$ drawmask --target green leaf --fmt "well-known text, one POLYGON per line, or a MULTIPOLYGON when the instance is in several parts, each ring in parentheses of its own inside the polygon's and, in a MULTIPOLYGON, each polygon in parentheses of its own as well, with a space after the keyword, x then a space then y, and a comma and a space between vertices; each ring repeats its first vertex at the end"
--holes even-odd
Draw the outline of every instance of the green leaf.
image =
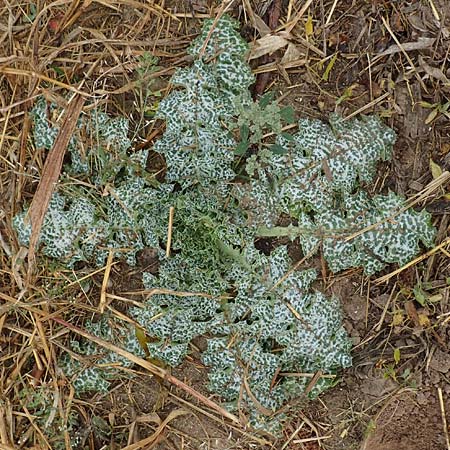
POLYGON ((400 348, 395 348, 394 353, 394 358, 395 364, 398 364, 400 360, 401 356, 401 353, 400 348))
POLYGON ((324 81, 328 81, 331 71, 337 59, 338 53, 335 53, 329 62, 322 76, 322 80, 324 81))
POLYGON ((427 302, 427 295, 423 289, 418 285, 416 285, 413 290, 414 296, 416 301, 423 307, 425 307, 427 302))
POLYGON ((246 141, 243 141, 238 144, 234 151, 234 154, 238 156, 242 156, 247 152, 249 145, 250 144, 246 141))
POLYGON ((145 331, 140 327, 136 326, 135 327, 135 332, 136 338, 139 343, 140 346, 145 353, 146 357, 149 357, 150 355, 148 350, 147 343, 150 342, 146 335, 145 331))
POLYGON ((247 142, 249 137, 249 132, 250 132, 249 128, 246 124, 242 124, 240 128, 240 135, 241 141, 243 141, 247 142))
POLYGON ((286 106, 281 109, 280 114, 282 118, 286 123, 291 124, 295 122, 295 111, 292 106, 286 106))
POLYGON ((52 65, 51 67, 59 77, 63 77, 67 74, 64 71, 64 70, 57 66, 52 65))
POLYGON ((265 108, 272 102, 274 101, 275 96, 274 92, 271 91, 266 93, 260 98, 259 103, 260 107, 264 109, 265 108))
POLYGON ((276 143, 272 145, 269 148, 272 153, 276 155, 283 155, 289 153, 287 152, 289 151, 279 144, 276 143))
POLYGON ((290 142, 294 142, 295 140, 294 136, 291 134, 286 132, 282 132, 280 135, 281 137, 290 142))

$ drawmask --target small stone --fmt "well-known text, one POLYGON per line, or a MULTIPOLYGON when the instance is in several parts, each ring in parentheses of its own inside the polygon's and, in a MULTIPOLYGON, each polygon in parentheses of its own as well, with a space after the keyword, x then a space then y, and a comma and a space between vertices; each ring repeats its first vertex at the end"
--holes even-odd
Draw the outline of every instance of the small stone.
POLYGON ((427 403, 428 399, 424 392, 422 391, 420 391, 417 393, 416 400, 419 405, 424 405, 427 403))
POLYGON ((447 373, 450 369, 450 355, 437 348, 433 354, 429 364, 430 368, 441 373, 447 373))

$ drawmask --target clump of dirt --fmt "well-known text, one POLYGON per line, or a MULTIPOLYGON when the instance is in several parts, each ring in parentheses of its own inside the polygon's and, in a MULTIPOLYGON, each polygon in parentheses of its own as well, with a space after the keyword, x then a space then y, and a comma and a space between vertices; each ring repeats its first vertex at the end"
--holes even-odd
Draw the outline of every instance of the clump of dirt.
POLYGON ((446 448, 445 437, 443 431, 442 417, 436 389, 432 390, 427 389, 417 392, 408 389, 393 396, 384 405, 371 424, 373 428, 369 431, 369 435, 362 445, 361 450, 409 450, 413 449, 432 450, 442 450, 446 448))

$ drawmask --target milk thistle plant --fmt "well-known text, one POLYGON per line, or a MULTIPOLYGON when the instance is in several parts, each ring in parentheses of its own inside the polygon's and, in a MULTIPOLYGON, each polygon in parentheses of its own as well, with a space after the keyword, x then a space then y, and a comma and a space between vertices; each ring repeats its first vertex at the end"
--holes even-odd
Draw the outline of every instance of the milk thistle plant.
MULTIPOLYGON (((207 347, 202 360, 209 369, 209 388, 222 397, 230 409, 244 409, 255 427, 274 431, 281 421, 276 411, 289 400, 303 394, 311 379, 307 376, 279 376, 278 373, 314 373, 335 374, 338 369, 351 366, 351 343, 343 326, 339 301, 312 288, 317 273, 311 269, 293 270, 286 246, 280 246, 267 255, 256 249, 254 242, 263 237, 297 237, 306 256, 321 250, 332 272, 359 266, 369 275, 392 263, 403 264, 418 253, 420 242, 431 247, 435 233, 428 213, 406 209, 404 200, 394 193, 371 196, 363 189, 374 180, 377 163, 390 159, 396 134, 375 117, 363 117, 346 121, 334 115, 326 122, 301 118, 295 135, 282 132, 283 125, 293 121, 293 111, 266 97, 254 103, 248 90, 254 79, 246 60, 247 44, 238 33, 238 23, 226 16, 215 22, 207 19, 200 34, 187 51, 194 59, 190 66, 178 70, 171 79, 174 89, 160 104, 156 117, 165 120, 166 130, 153 149, 164 157, 167 169, 164 182, 158 182, 146 171, 147 151, 132 152, 125 118, 112 119, 97 110, 82 119, 69 147, 70 157, 46 215, 40 239, 41 253, 71 268, 77 261, 102 267, 109 252, 134 266, 137 252, 147 247, 161 249, 167 238, 167 215, 170 207, 175 207, 171 257, 160 249, 158 274, 142 273, 145 287, 197 293, 186 297, 163 294, 153 296, 141 307, 131 307, 127 313, 153 338, 147 345, 151 356, 176 367, 188 353, 191 340, 199 336, 207 336, 207 347), (291 225, 280 226, 280 215, 291 217, 291 225), (270 143, 262 138, 269 131, 277 137, 270 143), (89 145, 82 145, 81 136, 89 137, 89 145)), ((67 376, 71 376, 77 393, 108 389, 119 364, 129 368, 130 362, 87 341, 72 341, 72 353, 61 358, 60 364, 67 376), (88 367, 78 355, 98 355, 88 367)), ((108 316, 85 323, 86 330, 142 356, 143 352, 130 325, 108 316)), ((58 128, 50 122, 47 111, 55 107, 39 99, 33 111, 36 147, 51 148, 58 128)), ((20 241, 26 246, 31 235, 25 211, 14 219, 20 241)), ((330 385, 330 378, 320 378, 308 395, 315 396, 330 385)))

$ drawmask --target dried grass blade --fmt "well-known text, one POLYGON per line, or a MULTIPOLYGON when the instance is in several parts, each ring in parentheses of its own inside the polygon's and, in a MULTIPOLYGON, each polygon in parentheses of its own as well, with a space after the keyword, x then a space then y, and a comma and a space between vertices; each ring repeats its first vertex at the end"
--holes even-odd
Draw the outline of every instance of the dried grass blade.
POLYGON ((104 310, 107 303, 107 289, 110 276, 111 268, 113 264, 113 260, 114 252, 111 248, 107 260, 101 289, 99 305, 99 311, 102 315, 104 312, 104 310))
POLYGON ((158 427, 153 434, 131 445, 126 446, 121 450, 128 450, 151 449, 157 442, 158 438, 164 430, 168 423, 176 418, 191 413, 183 409, 179 409, 171 412, 167 417, 158 427))
POLYGON ((0 316, 7 313, 15 308, 22 308, 30 312, 40 315, 44 316, 45 314, 41 309, 35 308, 31 305, 23 302, 15 298, 1 292, 0 293, 0 299, 4 300, 7 302, 11 303, 11 305, 5 304, 0 307, 0 316))
POLYGON ((210 40, 215 28, 216 28, 217 24, 220 19, 226 12, 231 7, 235 0, 226 0, 222 2, 222 4, 218 9, 216 16, 212 24, 204 43, 201 49, 200 50, 199 55, 201 58, 204 54, 206 50, 209 40, 210 40))
POLYGON ((28 273, 30 274, 33 270, 35 258, 35 251, 44 219, 53 191, 54 186, 59 177, 64 157, 65 151, 75 129, 77 121, 83 107, 85 100, 82 96, 76 95, 73 99, 68 108, 61 127, 52 148, 47 156, 43 171, 42 177, 32 202, 29 213, 29 219, 31 220, 32 230, 30 241, 28 257, 29 266, 28 273))
POLYGON ((312 0, 307 0, 300 10, 294 18, 294 19, 284 25, 277 30, 275 31, 280 31, 280 29, 284 29, 290 33, 293 30, 297 23, 302 17, 304 13, 305 13, 312 3, 312 0))
POLYGON ((8 434, 8 430, 6 418, 6 406, 2 405, 0 405, 0 440, 1 444, 3 444, 9 446, 10 442, 8 434))
MULTIPOLYGON (((172 392, 169 392, 169 396, 173 399, 178 403, 186 406, 198 412, 219 424, 223 424, 222 420, 218 417, 216 415, 212 414, 196 405, 193 404, 178 396, 172 392)), ((248 439, 252 441, 257 442, 262 446, 271 446, 272 444, 271 442, 256 435, 246 431, 240 427, 230 424, 229 427, 236 431, 248 439)))
POLYGON ((447 423, 445 407, 443 396, 442 388, 438 386, 438 395, 440 408, 441 412, 442 422, 445 440, 446 442, 446 446, 447 450, 450 450, 450 441, 447 423))
POLYGON ((269 417, 274 414, 272 410, 265 407, 261 404, 251 390, 251 389, 248 382, 247 376, 246 374, 243 378, 244 386, 247 393, 250 398, 253 402, 257 410, 262 414, 268 417, 269 417))
POLYGON ((440 15, 433 1, 434 0, 428 0, 429 3, 432 10, 434 16, 437 21, 440 22, 441 20, 440 15))
POLYGON ((12 75, 17 75, 27 77, 32 79, 35 78, 55 85, 84 96, 89 96, 89 94, 81 91, 75 87, 68 84, 47 76, 38 72, 31 70, 27 70, 19 69, 8 67, 0 67, 0 73, 12 75))
POLYGON ((169 210, 168 234, 167 238, 166 249, 166 258, 170 257, 171 246, 172 240, 173 223, 174 217, 174 210, 175 210, 173 206, 171 206, 169 210))

